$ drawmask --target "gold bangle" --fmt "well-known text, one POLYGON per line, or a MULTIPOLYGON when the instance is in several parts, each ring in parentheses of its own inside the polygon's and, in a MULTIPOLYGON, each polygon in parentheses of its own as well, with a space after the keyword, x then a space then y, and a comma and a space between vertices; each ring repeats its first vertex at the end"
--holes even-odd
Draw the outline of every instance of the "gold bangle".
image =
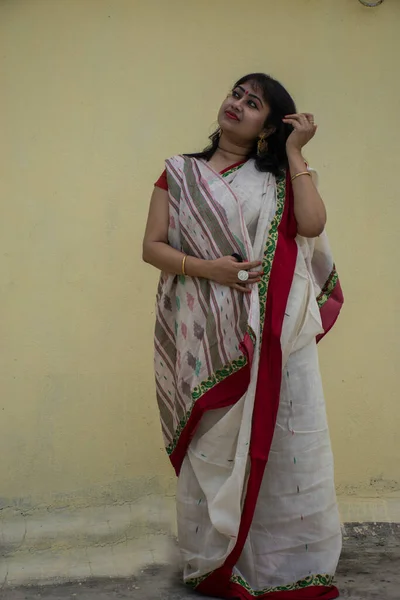
POLYGON ((183 259, 182 260, 182 267, 181 265, 182 275, 185 276, 186 276, 185 268, 186 258, 187 260, 187 255, 184 255, 183 259))
POLYGON ((291 181, 292 181, 298 177, 305 175, 310 176, 311 178, 311 173, 309 171, 306 171, 298 173, 291 177, 291 181))

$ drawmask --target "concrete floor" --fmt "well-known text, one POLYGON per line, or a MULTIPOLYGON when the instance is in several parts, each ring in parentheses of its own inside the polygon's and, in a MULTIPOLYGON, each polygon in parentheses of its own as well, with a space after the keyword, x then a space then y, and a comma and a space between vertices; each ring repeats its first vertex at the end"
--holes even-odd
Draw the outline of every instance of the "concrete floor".
MULTIPOLYGON (((337 582, 343 598, 354 600, 400 600, 400 524, 348 524, 345 528, 343 552, 337 576, 337 582)), ((106 580, 91 580, 75 583, 37 587, 10 588, 5 584, 0 590, 0 600, 112 600, 116 599, 145 600, 193 600, 200 597, 181 585, 178 575, 172 574, 171 569, 164 566, 152 566, 140 572, 137 577, 123 580, 110 579, 106 580)))

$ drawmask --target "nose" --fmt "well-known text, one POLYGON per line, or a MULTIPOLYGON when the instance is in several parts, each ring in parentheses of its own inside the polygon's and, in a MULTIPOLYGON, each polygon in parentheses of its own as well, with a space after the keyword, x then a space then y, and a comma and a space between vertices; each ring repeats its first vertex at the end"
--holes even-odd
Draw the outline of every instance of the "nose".
POLYGON ((244 97, 240 98, 237 98, 233 99, 232 107, 236 109, 236 110, 240 110, 242 106, 244 98, 244 97))

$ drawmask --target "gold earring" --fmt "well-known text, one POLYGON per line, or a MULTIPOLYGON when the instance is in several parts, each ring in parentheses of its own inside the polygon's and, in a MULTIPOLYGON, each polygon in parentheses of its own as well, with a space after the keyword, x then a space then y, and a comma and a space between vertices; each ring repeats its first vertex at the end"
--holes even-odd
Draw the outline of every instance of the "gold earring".
POLYGON ((257 144, 257 153, 259 156, 267 152, 268 151, 268 147, 267 136, 264 132, 263 134, 261 134, 257 144))

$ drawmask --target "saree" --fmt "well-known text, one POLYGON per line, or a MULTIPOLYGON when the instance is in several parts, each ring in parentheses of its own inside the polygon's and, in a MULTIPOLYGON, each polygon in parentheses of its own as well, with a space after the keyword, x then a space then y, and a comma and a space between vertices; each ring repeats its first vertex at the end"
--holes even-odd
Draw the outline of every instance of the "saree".
POLYGON ((155 364, 156 392, 165 447, 178 477, 177 498, 178 541, 182 556, 185 582, 203 594, 224 598, 332 599, 338 596, 333 580, 341 549, 341 531, 334 484, 332 455, 316 345, 335 323, 344 299, 325 233, 315 240, 298 237, 294 212, 293 191, 288 173, 280 177, 257 171, 253 159, 221 176, 203 160, 177 155, 166 162, 169 196, 169 244, 188 255, 210 260, 237 253, 247 261, 262 260, 262 277, 247 295, 209 280, 161 273, 156 299, 155 364))

